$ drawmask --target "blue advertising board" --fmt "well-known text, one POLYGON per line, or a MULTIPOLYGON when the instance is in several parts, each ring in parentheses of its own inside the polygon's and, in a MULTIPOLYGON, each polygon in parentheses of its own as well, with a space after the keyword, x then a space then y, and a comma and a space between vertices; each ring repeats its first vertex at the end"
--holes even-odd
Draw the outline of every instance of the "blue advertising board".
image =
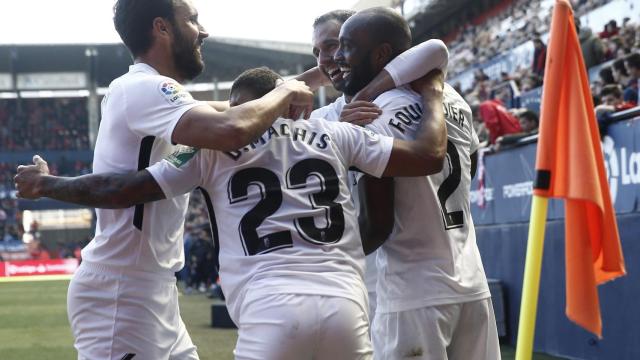
MULTIPOLYGON (((481 193, 477 178, 472 184, 471 207, 475 224, 497 224, 529 222, 532 186, 535 174, 536 143, 484 155, 484 170, 485 186, 481 193)), ((640 210, 640 130, 640 118, 619 122, 609 126, 602 141, 606 169, 613 203, 617 213, 622 214, 640 210)), ((562 219, 564 215, 563 201, 553 199, 548 209, 548 219, 562 219)))

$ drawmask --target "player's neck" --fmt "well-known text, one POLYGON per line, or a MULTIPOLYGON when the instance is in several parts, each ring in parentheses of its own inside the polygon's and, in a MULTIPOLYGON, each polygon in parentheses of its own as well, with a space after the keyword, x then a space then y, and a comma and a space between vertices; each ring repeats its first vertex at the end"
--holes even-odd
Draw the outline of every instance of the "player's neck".
POLYGON ((162 54, 157 51, 151 48, 148 52, 135 58, 134 63, 144 63, 152 67, 161 75, 169 77, 175 80, 180 83, 184 82, 184 79, 177 70, 170 54, 162 54))
POLYGON ((348 95, 345 93, 343 93, 345 99, 345 103, 350 103, 353 98, 353 96, 352 95, 348 95))

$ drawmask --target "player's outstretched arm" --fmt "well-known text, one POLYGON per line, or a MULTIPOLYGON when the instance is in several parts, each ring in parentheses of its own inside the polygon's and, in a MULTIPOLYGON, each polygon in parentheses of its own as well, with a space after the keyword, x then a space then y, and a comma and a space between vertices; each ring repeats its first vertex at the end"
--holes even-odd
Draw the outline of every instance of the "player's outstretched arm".
POLYGON ((210 106, 197 106, 188 111, 181 117, 173 131, 172 136, 172 142, 199 148, 204 148, 223 151, 230 151, 238 149, 252 142, 266 131, 277 118, 287 113, 293 118, 297 118, 301 115, 308 117, 311 111, 313 102, 313 94, 305 83, 295 80, 288 80, 261 98, 230 108, 223 112, 219 112, 210 106))
POLYGON ((434 70, 414 85, 419 88, 422 95, 423 105, 423 116, 417 136, 414 141, 407 141, 394 139, 392 151, 383 176, 417 176, 434 174, 442 171, 447 145, 447 131, 444 117, 443 100, 444 77, 442 71, 434 70))
POLYGON ((144 170, 132 173, 120 174, 113 173, 93 174, 76 177, 60 177, 50 175, 47 163, 40 157, 36 155, 33 160, 33 165, 19 166, 14 180, 18 197, 28 199, 36 199, 45 197, 95 208, 127 208, 137 204, 164 199, 165 195, 155 180, 148 171, 144 170))
POLYGON ((438 69, 445 73, 447 69, 449 52, 445 44, 440 39, 430 39, 407 50, 388 63, 385 67, 374 79, 355 95, 352 101, 372 101, 378 96, 384 92, 402 85, 408 84, 424 76, 434 69, 438 69))
POLYGON ((314 91, 323 86, 331 86, 332 84, 330 80, 326 76, 317 66, 316 66, 296 76, 295 79, 306 83, 312 91, 314 91))

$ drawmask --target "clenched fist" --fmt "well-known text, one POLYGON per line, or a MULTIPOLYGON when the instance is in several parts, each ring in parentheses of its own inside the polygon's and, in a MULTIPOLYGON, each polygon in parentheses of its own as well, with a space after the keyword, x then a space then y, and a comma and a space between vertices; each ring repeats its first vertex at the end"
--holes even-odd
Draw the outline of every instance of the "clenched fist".
POLYGON ((20 165, 17 169, 17 174, 14 178, 14 181, 17 192, 17 196, 20 198, 29 199, 36 199, 42 196, 40 193, 41 188, 40 187, 43 177, 49 175, 49 169, 47 163, 40 156, 36 155, 33 158, 33 165, 20 165))

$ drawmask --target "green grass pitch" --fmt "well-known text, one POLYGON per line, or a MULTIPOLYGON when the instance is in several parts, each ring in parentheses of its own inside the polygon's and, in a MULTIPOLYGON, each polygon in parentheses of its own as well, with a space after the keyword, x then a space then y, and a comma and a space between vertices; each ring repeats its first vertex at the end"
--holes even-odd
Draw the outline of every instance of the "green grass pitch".
MULTIPOLYGON (((77 356, 73 347, 73 340, 66 315, 66 294, 68 283, 67 279, 56 281, 12 282, 0 282, 0 360, 52 360, 75 359, 77 356)), ((210 309, 211 301, 201 294, 180 296, 181 314, 194 342, 198 347, 201 360, 233 360, 232 351, 236 341, 236 330, 228 330, 214 329, 210 327, 210 309)), ((504 347, 502 351, 504 360, 514 359, 514 348, 504 347)), ((534 359, 539 360, 556 359, 545 355, 535 355, 534 359)))

